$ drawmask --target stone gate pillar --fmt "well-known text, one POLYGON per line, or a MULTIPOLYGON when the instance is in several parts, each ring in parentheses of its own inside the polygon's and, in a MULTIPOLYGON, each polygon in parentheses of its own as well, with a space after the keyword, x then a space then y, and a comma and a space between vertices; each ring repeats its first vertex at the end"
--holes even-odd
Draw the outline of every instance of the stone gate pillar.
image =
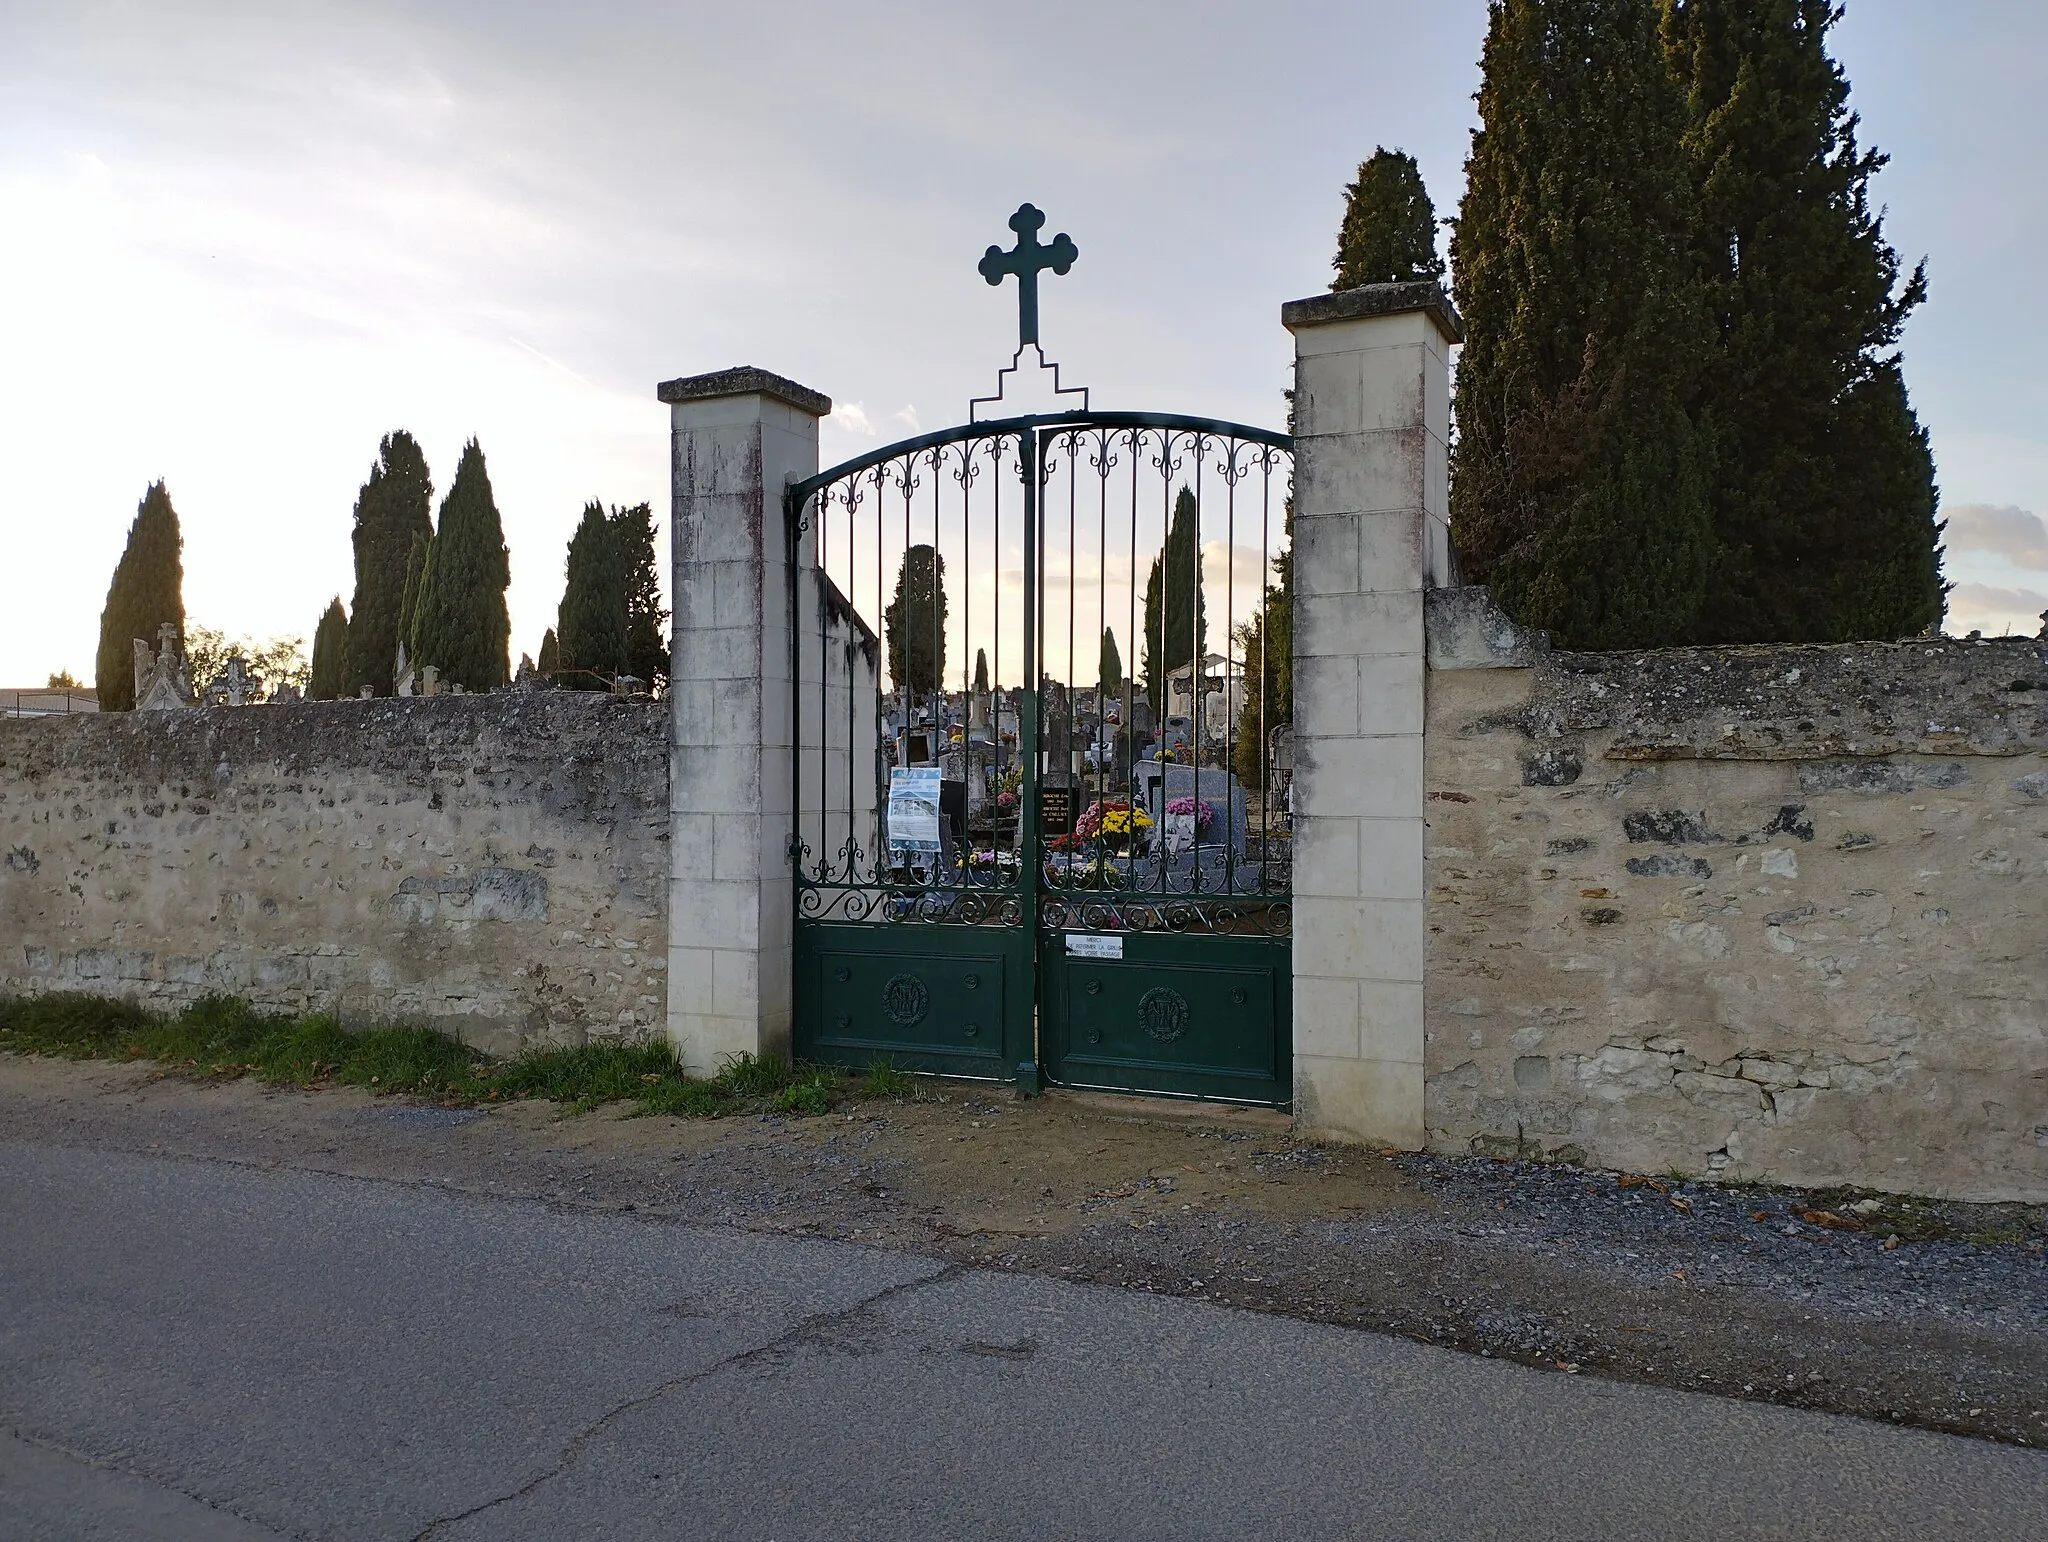
POLYGON ((818 470, 818 421, 832 410, 828 397, 767 371, 744 367, 662 383, 657 395, 672 408, 672 602, 676 627, 670 693, 672 728, 668 1032, 687 1071, 713 1073, 725 1057, 743 1052, 787 1054, 790 1045, 793 917, 788 857, 791 764, 788 567, 782 497, 785 486, 818 470))
POLYGON ((1368 286, 1288 303, 1281 318, 1296 340, 1294 559, 1294 1093, 1297 1124, 1304 1133, 1418 1150, 1424 1142, 1424 589, 1453 582, 1448 527, 1449 346, 1462 339, 1462 325, 1438 284, 1425 282, 1368 286))

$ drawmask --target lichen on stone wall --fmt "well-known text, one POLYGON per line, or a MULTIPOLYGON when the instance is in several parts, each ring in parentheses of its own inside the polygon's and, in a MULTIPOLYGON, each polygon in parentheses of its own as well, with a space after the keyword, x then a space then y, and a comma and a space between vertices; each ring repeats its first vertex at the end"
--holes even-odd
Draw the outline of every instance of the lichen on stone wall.
POLYGON ((2007 639, 1534 657, 1530 668, 1459 667, 1430 674, 1425 760, 1427 803, 1426 1109, 1430 1143, 1449 1149, 1582 1158, 1611 1166, 1793 1182, 1847 1182, 1985 1198, 2048 1198, 2048 642, 2007 639))
POLYGON ((668 741, 666 709, 588 692, 512 691, 476 696, 332 702, 0 722, 0 991, 91 988, 171 1005, 223 991, 283 1010, 335 1010, 351 1018, 425 1018, 495 1048, 653 1032, 665 1014, 668 741))
POLYGON ((1553 653, 1537 659, 1529 699, 1513 712, 1514 724, 1551 754, 1565 753, 1553 741, 1596 732, 1604 737, 1603 756, 1613 760, 1708 759, 1819 760, 1895 755, 2017 755, 2048 750, 2048 641, 2016 638, 1965 640, 1938 638, 1887 644, 1706 648, 1611 654, 1553 653))

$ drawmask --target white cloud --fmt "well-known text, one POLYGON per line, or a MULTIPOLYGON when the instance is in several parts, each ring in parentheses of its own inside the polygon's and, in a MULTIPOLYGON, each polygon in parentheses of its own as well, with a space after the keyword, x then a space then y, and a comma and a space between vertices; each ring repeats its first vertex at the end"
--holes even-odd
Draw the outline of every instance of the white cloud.
POLYGON ((1961 583, 1950 594, 1945 629, 1949 635, 1964 635, 1973 630, 1989 635, 2037 635, 2043 627, 2043 613, 2048 611, 2048 585, 2041 590, 1995 586, 1979 583, 1961 583))
POLYGON ((841 429, 867 437, 878 437, 879 432, 868 417, 861 402, 841 402, 836 405, 831 414, 831 421, 841 429))
POLYGON ((2040 516, 2014 505, 1967 504, 1946 510, 1945 547, 1950 554, 1984 553, 2004 558, 2023 569, 2048 571, 2048 525, 2040 516))
POLYGON ((919 418, 914 405, 907 404, 891 415, 891 421, 902 423, 912 436, 923 432, 919 418))

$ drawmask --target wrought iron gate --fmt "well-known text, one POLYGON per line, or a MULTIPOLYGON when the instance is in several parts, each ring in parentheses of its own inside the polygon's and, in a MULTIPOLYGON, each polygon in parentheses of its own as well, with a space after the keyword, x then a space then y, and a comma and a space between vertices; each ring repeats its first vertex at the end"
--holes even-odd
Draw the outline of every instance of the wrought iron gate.
MULTIPOLYGON (((1283 717, 1292 635, 1286 612, 1291 441, 1284 433, 1179 415, 1082 411, 975 422, 903 441, 831 468, 789 490, 795 1052, 805 1059, 863 1067, 880 1056, 902 1069, 1288 1105, 1291 1079, 1291 836, 1270 746, 1283 717)), ((1072 243, 1034 244, 1041 217, 1027 205, 1012 222, 1022 256, 989 250, 984 276, 1020 276, 1020 349, 1036 345, 1035 268, 1072 264, 1072 243)))

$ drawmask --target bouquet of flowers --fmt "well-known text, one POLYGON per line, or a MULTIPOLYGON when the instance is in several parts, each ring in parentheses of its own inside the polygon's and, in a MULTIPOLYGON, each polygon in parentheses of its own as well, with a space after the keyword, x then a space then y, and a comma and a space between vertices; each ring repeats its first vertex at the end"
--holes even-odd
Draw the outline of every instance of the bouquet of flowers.
POLYGON ((1195 832, 1199 835, 1211 834, 1215 821, 1215 812, 1212 806, 1205 801, 1191 796, 1184 796, 1168 802, 1165 812, 1170 816, 1193 817, 1195 832))
POLYGON ((1076 823, 1075 833, 1080 839, 1100 842, 1112 850, 1121 851, 1129 841, 1152 827, 1153 821, 1147 813, 1127 800, 1099 800, 1091 804, 1076 823))

